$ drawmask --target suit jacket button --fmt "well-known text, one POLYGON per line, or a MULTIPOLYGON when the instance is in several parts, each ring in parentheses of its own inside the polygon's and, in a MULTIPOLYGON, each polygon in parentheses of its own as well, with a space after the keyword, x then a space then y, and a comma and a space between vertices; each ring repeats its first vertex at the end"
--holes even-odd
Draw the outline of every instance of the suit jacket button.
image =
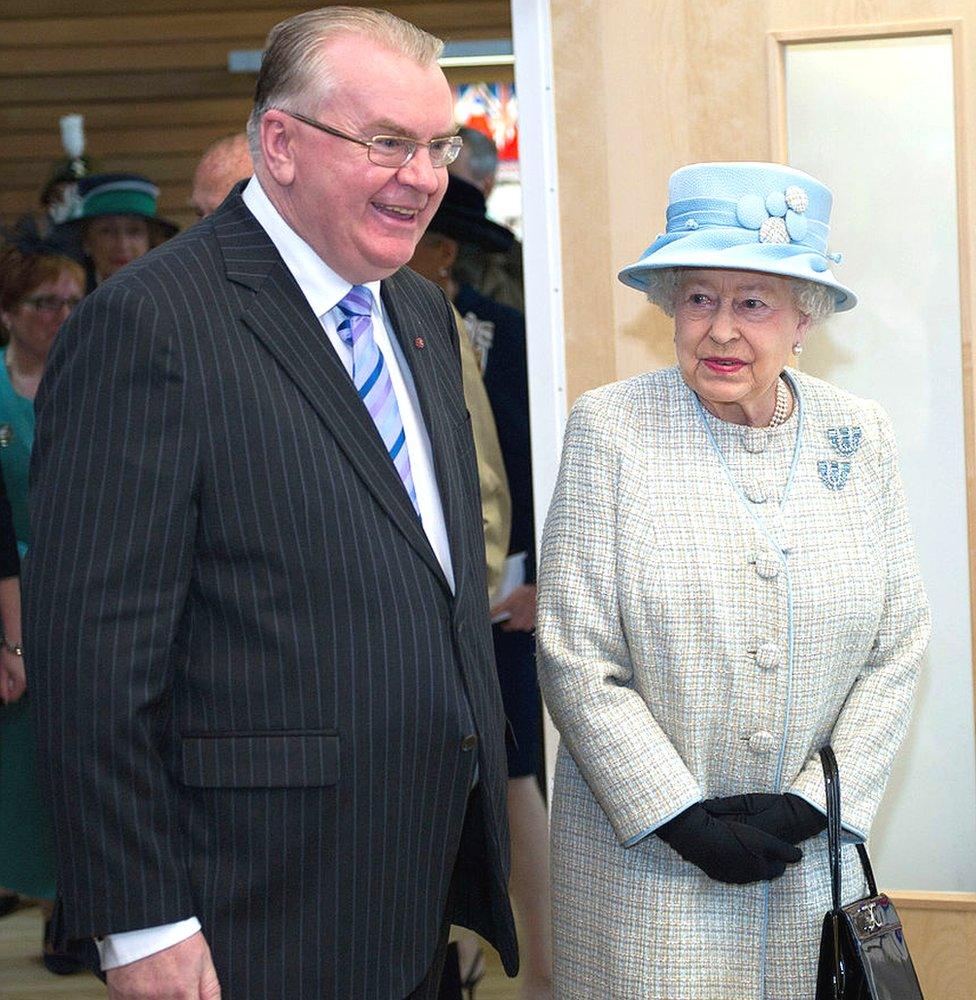
POLYGON ((473 734, 469 734, 464 737, 461 743, 461 750, 465 752, 470 752, 477 746, 477 736, 473 734))

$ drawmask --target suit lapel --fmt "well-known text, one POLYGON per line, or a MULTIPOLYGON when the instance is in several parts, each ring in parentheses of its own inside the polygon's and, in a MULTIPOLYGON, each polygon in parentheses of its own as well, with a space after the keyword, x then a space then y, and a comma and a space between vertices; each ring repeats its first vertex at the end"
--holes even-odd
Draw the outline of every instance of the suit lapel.
POLYGON ((320 324, 268 236, 239 197, 214 216, 215 234, 223 251, 228 279, 252 289, 255 296, 239 317, 277 361, 327 427, 368 490, 447 589, 447 581, 396 470, 374 424, 320 324))
POLYGON ((412 307, 414 297, 401 290, 402 275, 398 272, 380 284, 383 303, 414 382, 423 418, 431 444, 435 475, 442 506, 457 586, 460 587, 461 575, 458 571, 465 556, 462 547, 464 515, 458 505, 458 489, 452 485, 449 470, 456 461, 455 423, 464 418, 464 412, 452 398, 459 395, 459 390, 450 384, 450 370, 442 370, 445 363, 455 365, 456 373, 455 386, 460 386, 459 357, 455 360, 453 341, 444 346, 440 329, 431 334, 434 318, 430 313, 430 300, 425 300, 423 311, 412 307), (457 413, 455 421, 450 418, 451 412, 457 413), (418 342, 426 345, 418 349, 418 342))

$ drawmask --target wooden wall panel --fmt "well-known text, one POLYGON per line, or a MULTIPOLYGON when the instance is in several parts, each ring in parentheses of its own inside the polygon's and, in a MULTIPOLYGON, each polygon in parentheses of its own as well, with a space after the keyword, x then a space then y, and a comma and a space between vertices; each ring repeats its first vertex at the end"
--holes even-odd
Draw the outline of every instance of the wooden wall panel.
MULTIPOLYGON (((184 226, 194 220, 188 202, 192 173, 201 152, 211 141, 242 129, 250 107, 255 75, 228 73, 227 56, 231 50, 261 48, 270 26, 306 7, 272 0, 88 0, 82 5, 73 0, 0 0, 0 130, 6 139, 0 146, 0 223, 6 224, 35 207, 37 193, 62 155, 58 119, 68 113, 84 114, 88 153, 99 170, 131 170, 146 174, 161 187, 160 211, 184 226)), ((439 2, 388 0, 382 6, 447 40, 510 37, 511 28, 509 0, 443 0, 439 2)), ((491 79, 511 80, 510 68, 492 69, 491 79)), ((454 71, 447 74, 455 81, 465 76, 454 71)))
POLYGON ((976 954, 976 893, 961 893, 891 892, 891 898, 896 903, 925 1000, 972 1000, 976 995, 976 968, 972 959, 976 954))

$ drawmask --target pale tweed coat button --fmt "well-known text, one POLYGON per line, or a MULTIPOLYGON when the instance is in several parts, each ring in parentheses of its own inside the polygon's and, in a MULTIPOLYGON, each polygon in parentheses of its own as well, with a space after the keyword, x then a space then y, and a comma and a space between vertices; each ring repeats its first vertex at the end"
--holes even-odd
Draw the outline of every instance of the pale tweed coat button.
POLYGON ((756 663, 761 669, 768 670, 772 670, 780 668, 783 662, 783 657, 780 649, 775 643, 769 642, 761 644, 756 651, 755 655, 756 663))
POLYGON ((757 754, 766 755, 772 753, 775 748, 775 740, 771 733, 764 731, 759 731, 752 734, 748 737, 748 745, 750 750, 757 754))
POLYGON ((768 435, 765 429, 749 427, 744 430, 742 436, 742 445, 747 452, 754 454, 762 453, 766 448, 768 435))
POLYGON ((744 491, 749 501, 755 504, 764 504, 768 499, 768 493, 766 487, 761 483, 755 482, 746 486, 744 491))
POLYGON ((761 579, 768 580, 774 580, 779 574, 781 566, 780 559, 777 555, 769 552, 761 552, 756 555, 753 561, 755 565, 756 572, 761 579))

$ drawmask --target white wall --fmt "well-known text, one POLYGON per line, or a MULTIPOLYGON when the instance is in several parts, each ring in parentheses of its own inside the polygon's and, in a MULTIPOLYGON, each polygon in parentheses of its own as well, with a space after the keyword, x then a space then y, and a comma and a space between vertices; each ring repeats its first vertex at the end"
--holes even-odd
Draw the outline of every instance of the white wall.
MULTIPOLYGON (((543 526, 557 475, 567 410, 565 367, 561 248, 558 200, 551 27, 548 0, 512 0, 513 36, 519 104, 519 141, 522 190, 530 194, 523 199, 523 250, 532 451, 534 507, 537 547, 541 542, 543 526)), ((558 734, 545 712, 545 754, 547 777, 551 788, 558 734)))
POLYGON ((925 582, 933 610, 933 637, 925 661, 914 718, 878 817, 871 846, 879 881, 886 889, 976 890, 976 770, 962 398, 952 53, 948 35, 908 38, 793 45, 787 51, 789 162, 826 183, 835 193, 830 249, 843 251, 844 261, 834 272, 861 297, 856 310, 833 319, 808 342, 802 368, 860 395, 879 400, 893 418, 925 582))

